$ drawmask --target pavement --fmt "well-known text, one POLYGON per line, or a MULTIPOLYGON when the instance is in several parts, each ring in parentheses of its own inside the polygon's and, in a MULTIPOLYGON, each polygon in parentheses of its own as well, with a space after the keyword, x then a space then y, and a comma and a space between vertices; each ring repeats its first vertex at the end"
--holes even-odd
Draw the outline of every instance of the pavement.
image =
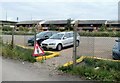
POLYGON ((52 67, 48 65, 44 62, 43 64, 39 63, 35 63, 23 62, 15 60, 7 59, 3 58, 2 63, 2 81, 81 81, 80 77, 73 76, 65 74, 64 74, 61 72, 57 72, 57 69, 53 69, 52 67))

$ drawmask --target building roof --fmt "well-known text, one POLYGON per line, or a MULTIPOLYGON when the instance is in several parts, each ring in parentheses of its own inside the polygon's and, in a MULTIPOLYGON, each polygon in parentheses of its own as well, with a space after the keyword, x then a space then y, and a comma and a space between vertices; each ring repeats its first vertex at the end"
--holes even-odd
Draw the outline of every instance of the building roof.
MULTIPOLYGON (((48 20, 50 21, 46 21, 42 24, 67 24, 67 20, 48 20)), ((72 21, 73 21, 73 20, 72 19, 72 21)))
MULTIPOLYGON (((35 24, 39 23, 40 24, 44 24, 46 25, 49 24, 47 25, 52 24, 59 24, 57 25, 62 24, 67 24, 67 20, 47 20, 49 21, 41 20, 33 20, 31 21, 22 21, 17 23, 17 25, 26 24, 35 24)), ((120 24, 118 21, 113 21, 107 20, 109 21, 105 20, 79 20, 79 24, 120 24)), ((71 24, 73 24, 75 21, 76 20, 71 20, 71 24)))
POLYGON ((34 20, 30 21, 22 21, 17 23, 17 25, 24 24, 36 24, 42 21, 43 20, 34 20))
POLYGON ((111 20, 112 21, 107 21, 107 24, 120 24, 120 22, 119 21, 115 21, 111 20))
POLYGON ((79 24, 105 24, 106 20, 79 20, 79 24))
POLYGON ((18 22, 13 21, 10 21, 0 20, 0 25, 3 24, 10 24, 8 23, 12 24, 16 24, 18 22))

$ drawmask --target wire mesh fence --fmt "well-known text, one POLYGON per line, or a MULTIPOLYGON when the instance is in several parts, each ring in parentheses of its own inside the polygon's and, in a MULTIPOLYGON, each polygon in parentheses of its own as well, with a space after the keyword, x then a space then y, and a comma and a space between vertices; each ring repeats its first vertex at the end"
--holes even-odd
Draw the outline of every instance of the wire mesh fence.
MULTIPOLYGON (((32 35, 14 35, 14 44, 19 45, 28 46, 28 39, 34 36, 32 35)), ((7 43, 11 43, 12 39, 12 36, 10 35, 2 35, 3 40, 4 44, 6 42, 7 43)))
POLYGON ((102 58, 105 58, 112 59, 112 49, 115 43, 115 40, 119 39, 116 37, 83 37, 81 36, 80 40, 80 44, 78 48, 77 46, 77 56, 94 56, 102 58))
POLYGON ((80 56, 94 56, 94 42, 95 38, 93 37, 81 37, 80 40, 80 44, 78 48, 77 46, 77 55, 80 56))
MULTIPOLYGON (((99 57, 112 59, 112 49, 115 43, 115 40, 119 39, 116 37, 94 37, 80 36, 80 44, 77 48, 77 56, 95 56, 99 57)), ((34 35, 15 35, 14 39, 14 43, 17 44, 21 45, 28 46, 28 39, 32 37, 34 37, 34 35)), ((71 55, 72 57, 73 53, 73 49, 71 48, 66 48, 61 51, 60 52, 62 55, 65 54, 67 55, 67 53, 64 53, 67 51, 69 55, 71 55)), ((3 40, 4 42, 8 42, 11 43, 12 37, 11 35, 3 35, 3 40)))

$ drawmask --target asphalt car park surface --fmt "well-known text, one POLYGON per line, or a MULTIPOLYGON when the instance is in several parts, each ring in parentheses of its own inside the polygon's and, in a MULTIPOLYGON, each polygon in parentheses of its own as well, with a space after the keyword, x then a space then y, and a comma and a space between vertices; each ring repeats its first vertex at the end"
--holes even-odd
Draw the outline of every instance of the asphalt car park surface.
MULTIPOLYGON (((115 40, 118 38, 108 37, 93 37, 95 38, 91 37, 81 37, 80 42, 79 48, 78 46, 77 49, 77 54, 80 55, 85 55, 89 56, 93 55, 99 57, 105 58, 112 59, 112 50, 114 43, 115 45, 115 40)), ((73 48, 71 45, 70 47, 64 48, 61 52, 60 50, 60 55, 64 56, 63 60, 64 59, 66 59, 65 62, 68 61, 72 60, 73 48)), ((28 46, 27 44, 27 40, 31 37, 32 37, 34 36, 15 35, 14 39, 14 43, 17 44, 25 46, 28 46)), ((11 35, 3 35, 2 38, 3 36, 3 41, 6 42, 10 42, 12 38, 11 35)), ((30 46, 30 47, 34 47, 32 46, 30 46)))
POLYGON ((0 66, 1 70, 2 68, 2 72, 1 74, 2 80, 0 80, 1 81, 81 81, 80 77, 72 76, 58 72, 52 67, 48 66, 48 64, 40 64, 36 62, 36 63, 23 62, 15 60, 13 60, 0 57, 1 58, 2 58, 2 66, 0 66))

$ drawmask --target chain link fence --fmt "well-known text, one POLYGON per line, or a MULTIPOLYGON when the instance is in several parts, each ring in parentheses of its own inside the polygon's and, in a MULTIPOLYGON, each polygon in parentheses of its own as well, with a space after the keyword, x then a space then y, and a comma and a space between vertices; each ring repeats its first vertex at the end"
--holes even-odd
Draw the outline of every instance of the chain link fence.
POLYGON ((80 56, 94 56, 94 42, 95 38, 93 37, 80 37, 80 44, 78 48, 77 46, 77 55, 80 56))
POLYGON ((116 37, 87 37, 81 36, 80 40, 80 44, 78 48, 77 46, 77 56, 94 56, 102 58, 112 59, 112 49, 115 43, 115 40, 119 39, 116 37))
MULTIPOLYGON (((81 36, 80 39, 80 44, 77 48, 77 56, 95 56, 99 57, 112 59, 112 49, 115 43, 115 40, 119 39, 116 37, 95 37, 81 36)), ((34 37, 34 35, 15 35, 14 40, 15 44, 23 45, 24 46, 28 46, 27 43, 29 38, 34 37)), ((3 35, 3 40, 4 42, 8 42, 11 43, 12 37, 11 35, 3 35)), ((68 51, 69 53, 67 54, 73 55, 73 53, 72 48, 67 48, 63 49, 62 51, 60 51, 63 56, 64 52, 68 51)), ((77 32, 80 33, 80 31, 77 32)))

